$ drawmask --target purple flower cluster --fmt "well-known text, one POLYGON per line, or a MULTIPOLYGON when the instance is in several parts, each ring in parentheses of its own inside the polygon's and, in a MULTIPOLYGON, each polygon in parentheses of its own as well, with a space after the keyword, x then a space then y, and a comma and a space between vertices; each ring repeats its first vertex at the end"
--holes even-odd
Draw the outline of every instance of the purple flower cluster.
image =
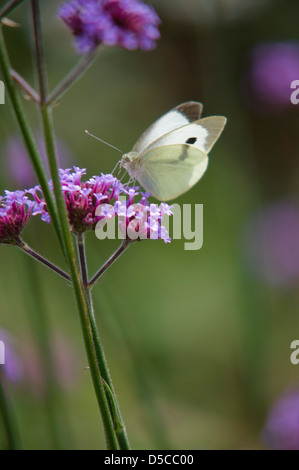
POLYGON ((101 224, 96 228, 96 235, 98 230, 101 230, 103 223, 107 223, 110 219, 118 216, 118 226, 122 237, 130 240, 143 239, 163 239, 166 244, 171 241, 167 230, 163 225, 163 217, 172 215, 173 213, 170 206, 165 203, 158 204, 150 203, 147 199, 150 193, 142 193, 142 198, 138 203, 134 202, 135 197, 139 195, 138 188, 130 188, 127 190, 128 198, 117 200, 114 205, 108 204, 101 204, 96 212, 100 217, 104 217, 101 224))
POLYGON ((17 240, 20 236, 30 217, 34 208, 35 204, 32 200, 30 200, 24 191, 14 191, 16 192, 5 191, 5 196, 0 196, 0 243, 7 244, 16 244, 17 240))
MULTIPOLYGON (((59 172, 62 189, 68 213, 72 231, 77 233, 96 228, 95 224, 101 219, 95 215, 97 207, 102 203, 108 203, 113 199, 117 200, 120 192, 122 191, 122 186, 120 182, 111 175, 94 176, 94 177, 85 182, 81 181, 83 175, 86 174, 86 170, 74 166, 74 171, 60 169, 59 172)), ((37 186, 27 191, 34 197, 35 203, 34 214, 40 214, 43 221, 50 223, 50 217, 47 211, 47 207, 40 186, 37 186)), ((52 181, 50 185, 52 188, 52 181)))
MULTIPOLYGON (((130 188, 125 186, 116 178, 110 174, 95 176, 86 181, 82 181, 82 176, 86 174, 86 170, 75 167, 73 169, 59 170, 61 185, 67 209, 71 229, 73 233, 80 233, 90 230, 94 230, 100 221, 103 227, 112 217, 118 217, 118 223, 121 233, 125 234, 124 238, 135 239, 140 238, 163 239, 167 244, 170 240, 167 230, 162 224, 163 215, 172 215, 170 206, 164 203, 159 205, 149 203, 148 198, 149 194, 140 193, 138 188, 130 188)), ((15 244, 20 236, 30 216, 40 215, 42 220, 49 224, 51 221, 40 185, 25 191, 6 192, 5 196, 0 199, 0 243, 15 244)), ((52 180, 49 185, 52 189, 52 180)))
POLYGON ((76 49, 80 53, 87 53, 93 51, 98 45, 102 43, 107 46, 119 46, 131 50, 139 48, 146 50, 152 50, 155 46, 155 41, 159 39, 160 35, 158 28, 160 20, 154 9, 150 6, 138 0, 71 0, 61 5, 58 12, 59 16, 71 30, 75 38, 76 49))

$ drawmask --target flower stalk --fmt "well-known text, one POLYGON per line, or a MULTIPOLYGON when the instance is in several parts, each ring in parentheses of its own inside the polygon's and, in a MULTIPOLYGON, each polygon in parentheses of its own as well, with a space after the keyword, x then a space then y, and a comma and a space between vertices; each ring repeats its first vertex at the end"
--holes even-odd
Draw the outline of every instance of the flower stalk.
POLYGON ((101 371, 101 380, 106 392, 106 396, 108 401, 111 414, 118 443, 121 450, 129 450, 130 446, 124 422, 123 422, 116 396, 113 387, 112 381, 102 345, 97 328, 94 314, 93 303, 90 289, 89 289, 86 257, 85 250, 85 238, 83 233, 77 233, 77 244, 80 262, 82 277, 85 281, 85 289, 92 315, 90 319, 92 327, 93 334, 98 363, 101 371))
POLYGON ((92 278, 89 282, 88 287, 91 288, 97 283, 102 276, 110 267, 123 253, 129 246, 131 242, 130 240, 125 239, 121 245, 104 264, 92 278))
POLYGON ((71 281, 70 277, 67 273, 51 262, 35 251, 30 247, 24 241, 19 238, 19 239, 16 240, 16 245, 25 253, 45 266, 53 271, 64 279, 68 281, 71 281))
MULTIPOLYGON (((71 279, 79 312, 86 350, 94 387, 103 421, 108 449, 113 450, 118 448, 108 402, 102 382, 100 369, 97 359, 97 355, 94 343, 93 332, 91 323, 92 313, 84 289, 79 270, 64 199, 59 178, 54 140, 54 133, 51 114, 47 106, 41 105, 41 111, 42 121, 50 170, 52 178, 59 220, 62 230, 62 236, 67 260, 70 270, 71 279)), ((41 30, 41 21, 38 1, 32 0, 31 2, 32 8, 36 58, 37 63, 42 62, 44 64, 38 66, 39 81, 41 98, 41 103, 45 103, 46 99, 44 95, 46 88, 46 80, 44 59, 41 30)))
POLYGON ((11 75, 14 80, 26 94, 26 95, 32 99, 35 103, 40 104, 40 97, 36 91, 29 85, 25 79, 14 70, 11 70, 11 75))
POLYGON ((0 19, 6 16, 12 12, 17 6, 21 4, 24 0, 10 0, 0 11, 0 19))
POLYGON ((93 63, 98 54, 103 48, 99 48, 92 51, 86 55, 82 57, 79 61, 66 77, 57 86, 49 95, 46 99, 44 103, 45 106, 55 105, 62 97, 87 71, 93 63))

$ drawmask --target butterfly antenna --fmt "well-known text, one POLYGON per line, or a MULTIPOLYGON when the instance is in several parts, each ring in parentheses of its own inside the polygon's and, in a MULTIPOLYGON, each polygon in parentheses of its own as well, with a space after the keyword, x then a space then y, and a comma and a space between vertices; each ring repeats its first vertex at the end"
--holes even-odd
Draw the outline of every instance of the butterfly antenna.
POLYGON ((87 130, 85 130, 85 133, 94 138, 100 141, 108 146, 109 146, 114 149, 118 151, 119 151, 123 156, 124 152, 118 148, 107 142, 92 134, 87 130))

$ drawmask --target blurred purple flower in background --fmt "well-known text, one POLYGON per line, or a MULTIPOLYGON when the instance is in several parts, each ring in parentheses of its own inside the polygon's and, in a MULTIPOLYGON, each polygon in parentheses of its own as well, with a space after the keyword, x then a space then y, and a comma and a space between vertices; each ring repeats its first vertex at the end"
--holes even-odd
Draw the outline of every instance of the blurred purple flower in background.
MULTIPOLYGON (((4 166, 4 170, 10 177, 11 181, 15 183, 19 187, 30 187, 36 184, 37 180, 26 150, 22 139, 17 136, 12 136, 6 140, 1 149, 2 159, 4 166)), ((59 138, 56 142, 57 148, 58 162, 60 166, 66 167, 71 164, 73 158, 72 153, 66 145, 59 138)), ((38 133, 36 138, 38 147, 48 174, 49 175, 47 159, 47 154, 43 138, 41 134, 38 133)))
POLYGON ((160 20, 154 9, 150 6, 138 0, 71 0, 61 5, 58 12, 59 16, 71 30, 75 38, 75 45, 79 53, 88 53, 94 50, 101 42, 107 46, 119 46, 131 50, 139 48, 146 50, 152 50, 155 46, 155 42, 159 39, 160 35, 158 28, 160 20))
POLYGON ((12 336, 6 331, 0 328, 0 340, 4 343, 5 353, 5 364, 0 365, 0 368, 4 368, 4 373, 8 380, 12 382, 17 382, 21 380, 23 376, 23 367, 19 358, 16 352, 16 349, 14 345, 14 340, 12 336))
POLYGON ((271 449, 278 450, 299 450, 299 389, 284 393, 271 409, 262 433, 262 439, 271 449))
MULTIPOLYGON (((50 340, 51 356, 51 360, 55 369, 55 379, 60 386, 67 392, 73 391, 83 370, 73 344, 70 343, 67 337, 60 334, 54 334, 50 340)), ((37 345, 28 338, 22 345, 22 358, 24 367, 26 384, 31 393, 38 398, 43 398, 47 392, 48 380, 47 374, 43 360, 37 348, 37 345)))
POLYGON ((283 202, 277 202, 263 209, 251 218, 246 225, 245 232, 243 240, 244 244, 245 255, 247 263, 259 278, 268 283, 274 285, 289 286, 298 285, 299 279, 299 206, 283 202))
POLYGON ((252 50, 250 59, 251 65, 246 77, 246 88, 247 98, 254 107, 259 111, 267 113, 283 111, 291 106, 290 97, 292 91, 290 87, 292 81, 299 80, 299 42, 279 42, 277 43, 267 43, 258 45, 252 50))
POLYGON ((80 375, 82 375, 82 369, 77 352, 73 344, 69 341, 67 337, 63 336, 61 333, 57 333, 54 337, 52 346, 54 363, 56 366, 56 371, 59 382, 65 391, 73 392, 74 388, 78 381, 80 375))

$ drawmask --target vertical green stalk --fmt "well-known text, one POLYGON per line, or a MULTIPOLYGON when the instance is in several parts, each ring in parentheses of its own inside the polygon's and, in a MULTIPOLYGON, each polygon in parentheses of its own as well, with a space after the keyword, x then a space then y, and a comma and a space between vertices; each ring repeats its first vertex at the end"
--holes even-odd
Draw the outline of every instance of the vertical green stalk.
MULTIPOLYGON (((75 296, 80 316, 81 325, 90 368, 95 391, 102 417, 106 436, 107 445, 109 449, 118 449, 108 402, 106 396, 102 381, 93 339, 91 320, 92 315, 84 289, 80 275, 78 263, 68 219, 66 207, 62 192, 58 171, 54 139, 54 134, 51 111, 47 106, 41 104, 41 113, 46 146, 56 202, 58 215, 62 231, 62 235, 67 261, 70 269, 70 273, 75 296)), ((41 31, 41 21, 39 7, 39 2, 36 0, 31 0, 36 50, 36 61, 44 64, 38 66, 39 79, 39 83, 42 88, 40 93, 45 93, 47 87, 45 69, 45 64, 41 31)))
POLYGON ((20 450, 22 447, 19 432, 14 414, 11 402, 8 395, 4 371, 0 370, 0 413, 2 416, 6 435, 8 447, 9 450, 20 450))
POLYGON ((80 276, 77 259, 73 243, 72 236, 66 211, 65 201, 63 197, 58 173, 55 149, 54 144, 54 136, 51 118, 48 109, 44 107, 41 109, 44 133, 50 169, 53 182, 55 196, 58 210, 58 214, 62 229, 63 241, 64 241, 67 260, 70 270, 71 279, 80 316, 81 324, 91 372, 96 394, 101 411, 106 433, 107 444, 110 449, 117 449, 117 444, 115 438, 111 417, 103 385, 102 386, 100 371, 97 362, 97 357, 94 349, 92 329, 90 322, 91 313, 89 307, 80 276))
POLYGON ((93 339, 93 329, 91 322, 92 313, 84 289, 79 270, 71 232, 67 215, 65 202, 62 194, 57 165, 56 154, 54 144, 54 136, 51 117, 48 108, 44 107, 41 109, 44 133, 48 157, 49 165, 51 173, 58 212, 59 219, 61 224, 67 259, 70 270, 71 279, 74 290, 80 317, 91 373, 103 420, 105 429, 108 448, 113 449, 118 449, 114 432, 112 420, 104 388, 101 379, 101 370, 97 361, 97 355, 93 339))
POLYGON ((46 101, 47 95, 47 83, 46 66, 44 58, 44 54, 42 36, 42 31, 41 27, 40 14, 39 1, 31 0, 32 15, 34 31, 34 35, 36 52, 36 57, 41 60, 36 60, 37 72, 37 76, 39 84, 40 98, 40 103, 42 107, 46 101))
POLYGON ((130 450, 130 446, 124 422, 123 422, 120 411, 115 392, 114 393, 113 385, 109 370, 105 356, 104 349, 101 342, 96 324, 92 299, 91 290, 89 287, 87 266, 85 250, 85 239, 84 234, 79 233, 77 236, 77 244, 80 263, 80 266, 86 294, 90 307, 92 315, 90 319, 92 327, 93 334, 98 363, 100 368, 101 374, 106 391, 106 395, 109 402, 112 418, 117 439, 121 450, 130 450))

